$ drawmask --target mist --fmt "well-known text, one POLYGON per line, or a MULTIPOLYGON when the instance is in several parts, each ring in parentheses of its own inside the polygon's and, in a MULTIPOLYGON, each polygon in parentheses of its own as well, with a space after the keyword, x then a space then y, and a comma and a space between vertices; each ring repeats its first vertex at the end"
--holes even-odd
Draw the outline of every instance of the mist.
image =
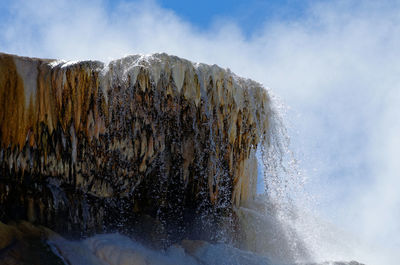
POLYGON ((400 49, 400 4, 387 1, 334 1, 329 3, 319 2, 310 5, 304 16, 289 20, 269 19, 266 14, 265 23, 247 35, 234 18, 221 18, 214 21, 209 28, 201 29, 184 20, 171 10, 163 8, 155 1, 121 2, 110 9, 108 1, 92 0, 81 3, 77 1, 25 1, 17 0, 12 2, 7 10, 11 15, 0 24, 0 51, 26 56, 72 60, 96 59, 106 62, 129 54, 163 52, 183 57, 189 60, 228 67, 237 74, 261 82, 283 101, 287 112, 283 114, 287 122, 291 138, 291 145, 308 180, 305 190, 315 198, 315 209, 320 217, 359 239, 372 247, 380 246, 382 254, 374 253, 365 262, 372 264, 393 264, 400 257, 396 250, 400 248, 400 165, 397 160, 400 156, 400 49))

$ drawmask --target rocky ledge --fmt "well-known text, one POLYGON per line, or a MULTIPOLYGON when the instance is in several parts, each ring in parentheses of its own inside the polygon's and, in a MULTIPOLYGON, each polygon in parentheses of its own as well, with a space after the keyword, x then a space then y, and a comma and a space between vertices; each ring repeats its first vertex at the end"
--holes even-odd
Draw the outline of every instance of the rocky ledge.
POLYGON ((261 144, 268 144, 270 101, 267 92, 256 82, 238 77, 229 71, 214 65, 199 64, 164 54, 156 54, 149 56, 134 55, 106 63, 95 61, 68 62, 57 60, 29 58, 0 53, 0 221, 25 220, 38 225, 44 225, 66 236, 80 237, 98 232, 115 231, 142 236, 154 243, 168 245, 184 238, 203 240, 235 240, 235 233, 238 229, 233 208, 255 196, 257 174, 256 147, 261 144))

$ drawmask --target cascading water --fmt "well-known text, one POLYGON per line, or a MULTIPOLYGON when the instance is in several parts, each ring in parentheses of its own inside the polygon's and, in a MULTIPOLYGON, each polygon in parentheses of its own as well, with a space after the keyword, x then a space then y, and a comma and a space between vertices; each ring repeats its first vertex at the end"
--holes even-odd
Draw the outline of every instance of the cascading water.
MULTIPOLYGON (((303 181, 289 148, 289 140, 282 121, 272 104, 269 93, 258 83, 238 77, 229 71, 213 66, 192 63, 186 60, 164 54, 145 56, 130 56, 104 64, 100 62, 70 62, 34 59, 0 54, 0 103, 0 170, 2 177, 0 184, 0 221, 5 222, 27 220, 36 225, 44 225, 60 233, 63 237, 40 228, 52 250, 65 264, 289 264, 313 260, 312 254, 298 228, 298 212, 292 200, 303 181), (257 196, 258 163, 264 173, 265 193, 257 196)), ((21 241, 20 226, 12 228, 16 238, 21 241)))
MULTIPOLYGON (((289 264, 318 265, 311 262, 320 258, 311 244, 305 239, 304 230, 298 227, 300 221, 304 221, 308 224, 317 225, 317 221, 298 220, 304 217, 296 207, 292 197, 299 196, 305 183, 294 160, 294 155, 290 152, 288 139, 281 116, 272 109, 273 116, 270 118, 271 124, 274 128, 270 130, 271 134, 266 136, 269 144, 274 141, 274 145, 268 144, 258 148, 262 156, 258 160, 264 174, 265 192, 245 202, 235 209, 235 213, 239 221, 241 229, 240 245, 235 247, 225 243, 210 243, 203 241, 195 241, 185 240, 162 251, 158 251, 147 247, 132 239, 120 234, 113 234, 97 235, 79 242, 66 241, 58 238, 50 239, 50 243, 58 248, 57 252, 61 257, 66 258, 73 264, 182 264, 253 264, 276 265, 289 264)), ((318 262, 319 265, 361 265, 354 261, 352 262, 318 262)), ((320 227, 315 226, 311 228, 307 227, 307 232, 320 227)))

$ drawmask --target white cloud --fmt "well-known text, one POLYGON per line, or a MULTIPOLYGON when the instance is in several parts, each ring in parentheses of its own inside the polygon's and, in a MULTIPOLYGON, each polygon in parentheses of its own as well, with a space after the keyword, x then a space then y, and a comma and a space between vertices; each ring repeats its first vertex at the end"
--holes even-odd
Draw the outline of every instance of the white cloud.
POLYGON ((372 1, 337 1, 327 4, 314 4, 306 17, 290 21, 269 21, 249 37, 245 37, 239 25, 235 24, 234 19, 228 21, 218 20, 210 29, 199 30, 173 12, 162 8, 156 2, 150 1, 122 4, 107 12, 106 3, 100 0, 92 0, 81 3, 63 0, 27 1, 18 0, 13 3, 13 17, 1 27, 4 33, 0 46, 3 51, 22 55, 68 59, 94 59, 107 60, 134 53, 166 52, 196 61, 218 64, 230 68, 239 75, 250 77, 272 88, 291 108, 288 118, 291 124, 292 138, 295 148, 302 153, 303 166, 313 179, 310 187, 320 198, 324 214, 338 224, 372 240, 394 248, 400 248, 400 191, 399 162, 400 152, 399 139, 400 95, 400 5, 396 3, 372 1))

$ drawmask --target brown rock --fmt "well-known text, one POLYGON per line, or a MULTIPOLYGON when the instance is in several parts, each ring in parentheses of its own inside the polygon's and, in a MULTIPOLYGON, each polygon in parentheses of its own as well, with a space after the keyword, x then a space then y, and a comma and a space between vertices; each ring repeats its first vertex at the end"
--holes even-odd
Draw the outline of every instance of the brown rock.
POLYGON ((232 208, 254 197, 257 173, 254 150, 268 132, 269 96, 259 83, 239 77, 215 65, 195 64, 177 57, 159 54, 148 57, 136 55, 113 61, 108 65, 94 61, 70 63, 0 54, 0 176, 0 189, 10 188, 0 199, 0 215, 5 219, 23 219, 46 225, 61 232, 91 233, 101 228, 118 225, 122 220, 127 225, 141 213, 161 221, 167 232, 167 240, 174 241, 206 230, 211 238, 213 229, 217 230, 223 218, 232 216, 232 208), (189 227, 200 222, 199 230, 189 227))
POLYGON ((17 236, 17 230, 13 227, 0 222, 0 250, 5 248, 10 245, 16 240, 17 236))

